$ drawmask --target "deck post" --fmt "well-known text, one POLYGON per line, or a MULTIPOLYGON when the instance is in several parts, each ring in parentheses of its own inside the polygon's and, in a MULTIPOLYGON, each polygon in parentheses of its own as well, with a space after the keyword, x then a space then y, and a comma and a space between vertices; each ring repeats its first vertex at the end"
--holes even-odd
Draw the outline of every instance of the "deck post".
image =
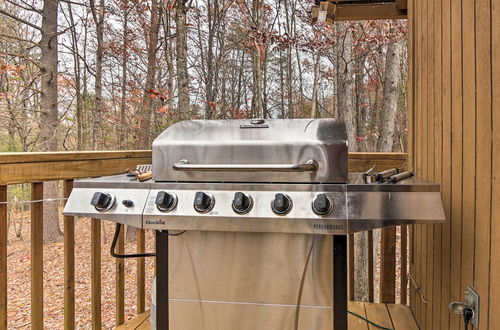
POLYGON ((0 185, 0 269, 3 269, 0 273, 0 329, 7 329, 7 283, 7 253, 8 229, 7 225, 8 221, 7 204, 5 204, 7 201, 7 186, 3 185, 0 185))
POLYGON ((168 231, 156 231, 156 317, 157 329, 168 330, 169 328, 169 291, 168 252, 168 231))
MULTIPOLYGON (((73 216, 64 216, 64 329, 75 329, 75 251, 75 225, 73 216)), ((68 198, 73 188, 73 180, 69 179, 64 181, 64 197, 68 198)))
POLYGON ((35 201, 31 206, 31 328, 35 330, 44 328, 43 321, 43 201, 43 182, 37 182, 32 184, 31 189, 31 199, 35 201))
POLYGON ((347 259, 347 235, 334 235, 333 238, 333 330, 347 330, 348 327, 347 322, 347 300, 348 296, 347 259))

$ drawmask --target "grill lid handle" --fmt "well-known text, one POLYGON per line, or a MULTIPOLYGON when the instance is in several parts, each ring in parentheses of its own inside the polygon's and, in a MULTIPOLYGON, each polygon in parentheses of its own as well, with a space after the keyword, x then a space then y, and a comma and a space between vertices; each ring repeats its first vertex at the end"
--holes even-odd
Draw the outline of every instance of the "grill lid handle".
POLYGON ((190 164, 188 160, 184 159, 172 165, 174 170, 181 171, 211 171, 234 172, 312 172, 318 170, 318 164, 314 159, 309 160, 305 163, 299 164, 190 164))

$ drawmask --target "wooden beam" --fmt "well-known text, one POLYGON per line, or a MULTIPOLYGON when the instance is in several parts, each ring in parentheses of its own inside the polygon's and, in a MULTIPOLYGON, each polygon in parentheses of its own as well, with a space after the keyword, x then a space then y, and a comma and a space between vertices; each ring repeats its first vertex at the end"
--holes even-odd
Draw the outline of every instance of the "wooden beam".
POLYGON ((407 154, 403 153, 359 153, 355 152, 353 153, 349 153, 349 171, 354 172, 364 172, 366 171, 375 165, 375 170, 379 171, 391 168, 399 168, 406 169, 407 163, 407 154))
MULTIPOLYGON (((43 328, 43 201, 31 203, 31 206, 31 281, 31 328, 36 330, 38 329, 42 330, 43 328)), ((31 189, 31 200, 43 200, 43 183, 37 182, 32 184, 31 189)))
POLYGON ((407 19, 407 10, 399 9, 397 3, 381 3, 379 4, 338 4, 335 20, 339 21, 356 20, 369 20, 392 19, 407 19))
POLYGON ((135 168, 136 165, 150 163, 152 159, 146 158, 135 158, 133 159, 115 159, 80 161, 50 162, 43 163, 11 164, 0 165, 0 184, 11 184, 26 183, 38 181, 50 181, 61 180, 71 178, 98 177, 98 176, 119 174, 128 168, 135 168))
MULTIPOLYGON (((136 263, 137 275, 137 285, 136 283, 137 291, 137 314, 141 314, 141 313, 145 312, 145 258, 136 258, 137 265, 136 263)), ((139 228, 136 233, 136 252, 139 254, 145 253, 145 231, 139 228)))
POLYGON ((101 305, 101 220, 92 218, 91 221, 91 299, 92 329, 96 330, 102 328, 101 305))
POLYGON ((151 158, 152 154, 151 150, 130 150, 128 151, 88 151, 66 152, 22 152, 0 153, 0 164, 27 163, 55 162, 64 161, 87 160, 119 159, 128 158, 151 158))
MULTIPOLYGON (((29 153, 10 153, 0 154, 0 185, 14 184, 91 177, 118 174, 129 168, 134 168, 139 164, 151 164, 151 151, 133 151, 113 152, 79 152, 29 153)), ((365 171, 376 164, 378 169, 384 169, 394 167, 406 168, 407 153, 349 153, 349 170, 353 172, 365 171)))
POLYGON ((396 261, 395 257, 396 239, 396 227, 390 227, 388 228, 383 228, 381 231, 380 266, 380 302, 387 303, 395 303, 395 267, 396 261))
POLYGON ((399 10, 407 10, 407 0, 396 0, 396 8, 399 10))
POLYGON ((400 285, 401 289, 400 290, 400 303, 406 306, 407 302, 407 295, 408 275, 407 277, 408 269, 408 265, 407 261, 408 253, 408 226, 404 224, 401 228, 401 266, 400 285))
MULTIPOLYGON (((7 247, 8 235, 7 224, 8 220, 7 209, 7 204, 0 204, 0 269, 3 271, 0 271, 0 329, 7 329, 7 247)), ((0 203, 5 203, 7 200, 7 186, 0 186, 0 203)))
POLYGON ((368 301, 370 302, 374 302, 374 289, 375 285, 374 280, 374 255, 373 234, 373 230, 369 230, 367 234, 368 234, 368 301))
MULTIPOLYGON (((125 259, 118 258, 114 260, 116 261, 115 268, 115 283, 116 281, 115 291, 116 295, 115 300, 116 311, 115 320, 117 326, 123 324, 125 321, 125 276, 124 272, 125 264, 125 259)), ((124 237, 125 229, 122 225, 118 236, 117 247, 117 254, 124 254, 124 237)))
MULTIPOLYGON (((64 329, 75 329, 75 235, 74 216, 64 216, 64 329)), ((68 198, 73 187, 73 180, 64 180, 64 197, 68 198)))
POLYGON ((349 300, 353 301, 354 300, 355 300, 355 268, 354 247, 354 234, 350 234, 348 238, 348 258, 349 286, 349 300))

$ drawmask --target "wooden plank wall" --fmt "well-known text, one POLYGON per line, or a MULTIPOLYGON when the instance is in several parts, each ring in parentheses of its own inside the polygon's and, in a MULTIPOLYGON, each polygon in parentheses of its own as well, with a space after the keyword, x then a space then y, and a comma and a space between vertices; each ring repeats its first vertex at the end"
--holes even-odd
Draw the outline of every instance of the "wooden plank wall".
POLYGON ((411 227, 411 259, 410 272, 428 303, 423 301, 412 285, 410 291, 411 309, 422 329, 463 329, 462 319, 458 315, 450 314, 448 306, 451 301, 462 301, 464 290, 470 285, 477 290, 481 298, 480 319, 480 329, 495 329, 500 323, 500 253, 495 253, 500 247, 500 180, 495 170, 500 168, 500 26, 500 0, 412 0, 408 2, 410 79, 408 96, 410 116, 410 161, 419 176, 441 183, 445 210, 448 221, 442 225, 419 225, 411 227))

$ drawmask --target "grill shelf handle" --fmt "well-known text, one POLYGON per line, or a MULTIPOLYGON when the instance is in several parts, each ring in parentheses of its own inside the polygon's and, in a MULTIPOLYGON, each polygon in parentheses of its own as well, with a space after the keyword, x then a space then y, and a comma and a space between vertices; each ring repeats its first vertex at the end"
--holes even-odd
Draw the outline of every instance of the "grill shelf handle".
POLYGON ((305 163, 299 164, 190 164, 188 160, 183 159, 173 165, 173 169, 179 171, 212 171, 235 172, 244 172, 242 171, 251 172, 312 172, 318 170, 318 164, 314 159, 309 160, 305 163))

